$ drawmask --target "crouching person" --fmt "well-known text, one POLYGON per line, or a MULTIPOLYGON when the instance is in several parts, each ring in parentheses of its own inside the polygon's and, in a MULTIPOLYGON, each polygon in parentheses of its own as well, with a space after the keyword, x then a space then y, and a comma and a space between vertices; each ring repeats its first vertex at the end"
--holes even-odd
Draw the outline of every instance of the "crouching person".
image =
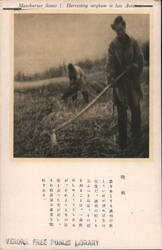
POLYGON ((81 91, 84 99, 87 104, 89 101, 89 96, 88 92, 86 88, 86 79, 84 71, 78 66, 70 63, 69 65, 68 63, 68 72, 69 82, 69 86, 65 92, 62 98, 63 98, 64 102, 67 102, 68 98, 71 97, 74 102, 76 100, 78 95, 78 91, 81 91))

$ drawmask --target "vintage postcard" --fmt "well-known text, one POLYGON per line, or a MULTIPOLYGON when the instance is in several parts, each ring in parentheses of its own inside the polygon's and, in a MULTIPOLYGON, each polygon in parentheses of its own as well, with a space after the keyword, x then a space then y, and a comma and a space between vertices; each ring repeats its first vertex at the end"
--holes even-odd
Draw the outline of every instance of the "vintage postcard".
POLYGON ((150 61, 149 57, 150 35, 150 14, 133 14, 92 13, 87 14, 73 13, 45 13, 41 14, 33 13, 18 13, 14 17, 14 133, 13 138, 14 142, 13 157, 52 158, 124 158, 149 158, 149 79, 150 61), (122 35, 125 36, 122 44, 122 35))
POLYGON ((160 75, 161 65, 160 56, 161 52, 160 43, 161 38, 160 23, 161 8, 160 1, 132 1, 131 4, 125 1, 72 1, 54 1, 1 1, 1 20, 0 24, 1 46, 1 82, 0 93, 1 97, 0 142, 1 198, 1 232, 0 249, 162 249, 161 203, 161 88, 160 75))

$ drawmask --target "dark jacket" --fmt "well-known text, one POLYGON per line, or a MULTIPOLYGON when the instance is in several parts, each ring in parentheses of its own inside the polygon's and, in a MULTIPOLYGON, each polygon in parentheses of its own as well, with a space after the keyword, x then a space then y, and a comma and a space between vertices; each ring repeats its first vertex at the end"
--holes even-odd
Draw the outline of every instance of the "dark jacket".
POLYGON ((112 77, 114 79, 126 69, 126 67, 131 65, 129 72, 118 81, 117 87, 114 88, 114 103, 117 105, 122 105, 127 106, 131 104, 136 105, 138 105, 142 94, 141 93, 140 83, 139 78, 143 70, 143 56, 140 48, 136 40, 133 38, 126 35, 126 39, 125 39, 124 43, 117 37, 111 42, 108 50, 107 67, 107 75, 108 81, 111 81, 112 77))

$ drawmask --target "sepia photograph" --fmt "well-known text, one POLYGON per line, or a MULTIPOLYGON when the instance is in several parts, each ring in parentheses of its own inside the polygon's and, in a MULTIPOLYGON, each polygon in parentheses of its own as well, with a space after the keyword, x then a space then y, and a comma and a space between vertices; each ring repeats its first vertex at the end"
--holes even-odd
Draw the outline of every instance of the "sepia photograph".
POLYGON ((13 157, 26 158, 144 158, 150 158, 149 142, 150 132, 149 101, 150 35, 150 14, 96 13, 79 13, 14 13, 14 115, 13 138, 13 157))
POLYGON ((51 249, 161 249, 161 123, 161 52, 160 40, 161 2, 153 0, 132 0, 130 4, 122 0, 90 0, 41 1, 42 7, 36 7, 35 0, 23 0, 22 6, 18 1, 4 1, 0 24, 1 49, 0 56, 1 61, 0 110, 0 152, 1 200, 0 211, 1 226, 0 235, 0 249, 16 250, 51 249), (57 4, 57 7, 46 7, 47 4, 57 4))

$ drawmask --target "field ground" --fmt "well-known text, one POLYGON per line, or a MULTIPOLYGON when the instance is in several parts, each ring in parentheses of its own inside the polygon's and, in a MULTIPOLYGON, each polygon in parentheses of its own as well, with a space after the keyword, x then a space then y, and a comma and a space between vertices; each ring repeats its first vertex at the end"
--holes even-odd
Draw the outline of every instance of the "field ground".
MULTIPOLYGON (((142 117, 142 135, 137 145, 132 144, 130 129, 130 113, 128 112, 129 119, 128 130, 129 143, 127 148, 122 152, 119 148, 117 142, 117 121, 116 112, 113 113, 112 94, 112 90, 108 91, 105 95, 98 100, 98 102, 76 121, 65 128, 57 132, 57 146, 51 147, 51 130, 59 126, 64 122, 75 116, 85 105, 80 93, 78 99, 74 106, 70 100, 67 106, 61 100, 62 94, 68 86, 68 81, 65 77, 32 82, 16 82, 14 94, 14 157, 61 158, 144 158, 149 156, 149 96, 148 73, 148 69, 145 70, 141 80, 141 84, 143 91, 143 99, 141 103, 142 117)), ((88 75, 88 88, 91 100, 105 87, 104 72, 97 72, 88 75)))

